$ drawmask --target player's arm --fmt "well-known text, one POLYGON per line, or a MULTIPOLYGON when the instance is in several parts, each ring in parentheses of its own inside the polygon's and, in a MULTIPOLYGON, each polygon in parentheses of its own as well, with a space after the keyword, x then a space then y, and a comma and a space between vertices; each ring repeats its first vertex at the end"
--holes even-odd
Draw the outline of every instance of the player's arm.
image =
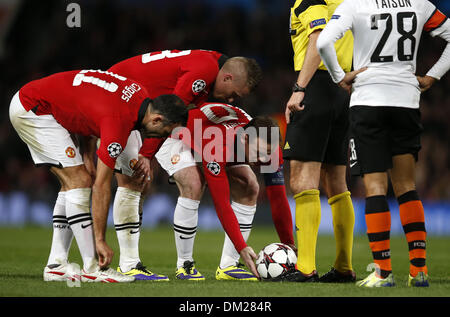
POLYGON ((438 10, 434 10, 431 16, 424 26, 424 30, 431 33, 429 34, 434 37, 438 36, 448 42, 440 58, 427 73, 425 76, 417 76, 418 81, 422 92, 427 90, 438 80, 450 69, 450 22, 448 18, 438 10))
POLYGON ((111 196, 111 182, 113 175, 113 170, 100 159, 97 161, 97 171, 95 181, 92 190, 92 210, 94 233, 97 252, 99 259, 99 265, 103 268, 108 266, 111 262, 113 256, 113 252, 106 242, 106 230, 108 214, 111 196))
MULTIPOLYGON (((320 56, 317 51, 316 42, 321 31, 325 25, 328 12, 327 7, 323 5, 312 5, 303 12, 298 13, 298 18, 301 22, 302 25, 306 26, 306 34, 308 37, 308 46, 305 55, 304 61, 296 82, 299 87, 306 88, 319 66, 321 61, 320 56)), ((287 104, 285 114, 287 123, 290 123, 290 113, 303 110, 302 102, 305 95, 305 91, 294 91, 291 96, 287 104)), ((298 52, 294 52, 294 54, 298 54, 298 52)))
POLYGON ((182 74, 177 80, 177 82, 173 90, 173 93, 181 98, 187 106, 191 104, 197 103, 200 97, 205 95, 207 90, 215 82, 218 71, 217 63, 209 60, 193 61, 187 65, 183 65, 182 74))
POLYGON ((100 137, 101 141, 97 153, 98 158, 96 176, 92 190, 92 211, 94 234, 99 262, 100 267, 105 268, 110 264, 113 256, 113 251, 107 244, 105 235, 106 231, 108 215, 111 198, 111 181, 113 176, 116 159, 125 147, 130 131, 126 129, 125 125, 117 118, 104 118, 100 128, 100 137))
POLYGON ((210 191, 219 220, 221 222, 222 226, 238 252, 240 253, 242 259, 255 276, 259 277, 254 261, 256 259, 256 255, 252 248, 247 245, 240 231, 240 226, 230 203, 230 192, 228 179, 225 170, 225 164, 219 164, 220 171, 217 175, 213 175, 209 170, 206 162, 203 162, 203 168, 207 184, 210 191))
POLYGON ((352 28, 353 22, 353 12, 356 12, 351 6, 351 2, 344 1, 335 11, 331 19, 325 28, 321 33, 317 41, 317 48, 323 62, 331 76, 332 80, 349 93, 351 93, 351 87, 354 80, 359 73, 366 70, 366 67, 346 73, 345 73, 339 63, 334 45, 336 41, 343 37, 348 30, 352 28))

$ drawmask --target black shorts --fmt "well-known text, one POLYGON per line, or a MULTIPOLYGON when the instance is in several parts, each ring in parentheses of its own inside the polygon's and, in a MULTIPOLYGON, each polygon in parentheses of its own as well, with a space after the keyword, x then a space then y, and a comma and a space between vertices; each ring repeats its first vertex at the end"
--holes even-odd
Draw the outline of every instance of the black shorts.
POLYGON ((287 125, 286 134, 286 141, 283 152, 283 158, 287 160, 309 161, 313 161, 337 165, 346 165, 348 160, 348 144, 349 122, 348 116, 349 96, 346 91, 342 89, 333 82, 327 71, 317 70, 307 87, 303 103, 305 107, 304 110, 293 113, 290 124, 287 125))
POLYGON ((350 137, 350 162, 351 174, 355 176, 378 172, 385 172, 392 168, 392 157, 396 155, 407 154, 412 154, 417 161, 418 153, 421 147, 420 136, 423 129, 420 120, 420 113, 419 109, 414 109, 398 107, 358 106, 354 106, 350 108, 350 122, 351 126, 350 137))

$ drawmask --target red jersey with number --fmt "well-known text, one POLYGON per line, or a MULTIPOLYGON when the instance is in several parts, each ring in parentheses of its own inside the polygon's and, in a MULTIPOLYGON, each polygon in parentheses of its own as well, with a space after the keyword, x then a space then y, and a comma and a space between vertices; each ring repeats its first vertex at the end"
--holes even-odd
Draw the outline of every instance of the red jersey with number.
MULTIPOLYGON (((233 163, 239 163, 239 159, 235 150, 235 140, 236 130, 246 125, 252 118, 240 108, 225 104, 217 103, 207 103, 201 105, 197 108, 189 111, 189 116, 186 128, 182 128, 181 133, 183 142, 189 146, 194 150, 194 155, 202 162, 205 178, 213 200, 218 217, 225 231, 230 238, 238 252, 247 246, 241 234, 239 224, 230 203, 230 189, 226 170, 226 166, 233 163)), ((241 160, 241 164, 245 162, 241 160)))
MULTIPOLYGON (((206 101, 213 86, 220 68, 228 57, 216 51, 202 50, 166 50, 143 54, 122 61, 112 66, 109 71, 123 75, 140 83, 147 91, 150 98, 155 98, 160 95, 165 94, 175 94, 183 100, 186 105, 193 104, 198 105, 206 101)), ((162 143, 162 139, 146 138, 140 153, 149 158, 154 156, 162 143)))
MULTIPOLYGON (((187 126, 181 129, 181 134, 172 136, 175 138, 179 137, 186 144, 193 149, 195 159, 202 162, 204 175, 220 221, 225 231, 230 238, 238 252, 245 248, 246 244, 240 231, 239 224, 233 211, 230 202, 230 192, 228 179, 226 171, 226 166, 236 164, 246 164, 246 158, 242 147, 236 144, 243 127, 249 123, 252 118, 243 110, 237 107, 221 103, 204 103, 197 108, 189 111, 189 115, 187 126)), ((278 168, 282 156, 279 148, 278 155, 278 160, 274 173, 278 168)))
POLYGON ((98 157, 110 168, 114 169, 116 159, 125 147, 131 131, 139 128, 149 101, 144 102, 148 96, 145 89, 137 83, 122 76, 109 72, 94 70, 78 70, 59 73, 31 82, 22 87, 19 92, 19 97, 24 108, 28 111, 32 110, 38 115, 45 115, 50 114, 65 128, 70 132, 87 136, 92 135, 101 138, 100 146, 97 152, 98 157))

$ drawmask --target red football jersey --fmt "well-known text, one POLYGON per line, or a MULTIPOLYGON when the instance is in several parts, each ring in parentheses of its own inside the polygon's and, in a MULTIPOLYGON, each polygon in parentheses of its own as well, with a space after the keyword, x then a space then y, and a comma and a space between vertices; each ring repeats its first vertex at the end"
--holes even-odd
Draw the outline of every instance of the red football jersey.
POLYGON ((252 118, 241 109, 227 104, 217 103, 206 103, 201 105, 197 108, 189 111, 189 116, 186 128, 181 128, 182 141, 194 150, 194 157, 202 162, 205 178, 213 200, 218 217, 225 231, 230 238, 238 252, 246 247, 246 243, 241 234, 239 224, 230 203, 230 192, 227 174, 225 169, 227 164, 238 163, 244 163, 244 161, 239 159, 235 150, 235 141, 236 129, 245 126, 252 118))
POLYGON ((120 74, 136 81, 146 88, 149 94, 150 98, 155 98, 160 95, 165 94, 175 94, 181 98, 186 104, 199 104, 205 101, 208 97, 209 92, 214 83, 219 70, 226 57, 220 53, 214 51, 202 50, 168 50, 148 53, 129 58, 112 66, 109 71, 120 74))
MULTIPOLYGON (((164 51, 152 52, 130 58, 120 62, 112 66, 109 71, 123 75, 140 83, 147 90, 150 98, 155 98, 160 95, 165 94, 174 94, 180 97, 184 101, 186 105, 193 104, 198 105, 206 101, 216 79, 219 70, 227 58, 225 55, 214 51, 202 50, 166 50, 164 51)), ((162 139, 146 138, 140 153, 149 158, 154 156, 162 143, 162 139)))
MULTIPOLYGON (((246 125, 252 118, 243 110, 237 107, 231 105, 220 103, 204 103, 197 108, 189 111, 189 116, 186 128, 181 128, 181 133, 172 135, 182 139, 184 143, 193 149, 195 159, 202 162, 205 179, 207 183, 220 221, 225 231, 230 238, 238 252, 245 248, 246 244, 240 231, 239 224, 230 203, 231 198, 228 179, 225 166, 235 164, 245 164, 245 153, 236 146, 236 139, 239 137, 238 130, 246 125)), ((278 148, 278 153, 274 153, 273 159, 278 159, 274 173, 283 162, 280 146, 278 148)))
POLYGON ((87 136, 93 135, 102 139, 97 153, 98 157, 110 168, 114 169, 116 159, 125 147, 131 130, 138 129, 146 110, 148 103, 143 101, 148 97, 146 90, 137 83, 122 76, 109 72, 97 70, 79 70, 59 73, 29 83, 20 89, 19 97, 25 109, 34 111, 38 115, 51 114, 60 124, 70 132, 87 136))

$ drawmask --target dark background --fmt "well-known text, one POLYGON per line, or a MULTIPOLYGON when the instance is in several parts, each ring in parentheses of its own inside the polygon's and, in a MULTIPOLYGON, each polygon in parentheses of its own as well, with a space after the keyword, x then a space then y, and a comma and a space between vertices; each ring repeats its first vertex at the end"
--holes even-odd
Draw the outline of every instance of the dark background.
MULTIPOLYGON (((296 75, 293 70, 293 52, 288 31, 290 7, 294 1, 264 0, 230 1, 217 0, 125 1, 108 1, 102 0, 78 1, 6 1, 2 2, 18 3, 17 10, 7 28, 3 29, 3 40, 0 53, 0 201, 12 193, 24 193, 30 201, 40 201, 53 204, 59 187, 55 178, 44 168, 35 168, 26 146, 19 138, 10 124, 8 111, 11 98, 20 87, 29 81, 57 72, 75 69, 106 69, 115 63, 129 57, 152 51, 171 49, 207 49, 219 51, 229 56, 241 55, 255 58, 264 70, 264 79, 255 93, 240 104, 251 115, 266 114, 277 118, 283 128, 283 115, 296 75), (72 2, 81 5, 81 28, 69 28, 66 24, 66 6, 72 2)), ((450 127, 450 76, 446 75, 429 91, 422 95, 421 105, 422 117, 425 130, 422 137, 422 147, 417 169, 417 183, 419 194, 425 201, 450 202, 450 158, 449 153, 450 127)), ((417 74, 424 75, 439 57, 445 45, 444 41, 426 34, 422 37, 417 60, 417 74)), ((177 195, 176 187, 168 185, 166 173, 160 170, 156 176, 152 188, 153 193, 167 193, 175 199, 177 195)), ((364 196, 360 178, 348 178, 353 198, 360 198, 364 196)), ((433 1, 445 14, 450 15, 450 1, 433 1)), ((259 204, 267 204, 263 189, 259 204)), ((0 10, 0 20, 5 17, 5 12, 0 10)), ((204 202, 211 202, 207 193, 204 202)))

